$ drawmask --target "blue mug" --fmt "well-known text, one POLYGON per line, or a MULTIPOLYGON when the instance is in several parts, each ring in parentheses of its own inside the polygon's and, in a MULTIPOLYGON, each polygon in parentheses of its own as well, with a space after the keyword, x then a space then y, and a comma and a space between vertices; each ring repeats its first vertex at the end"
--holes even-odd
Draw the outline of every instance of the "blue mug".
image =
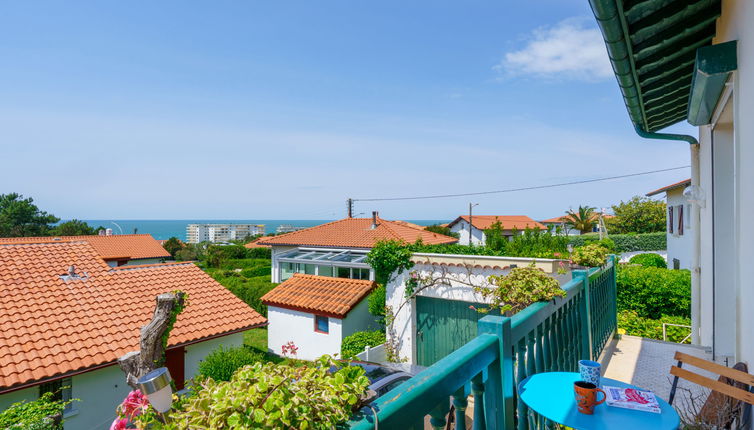
POLYGON ((601 366, 598 362, 590 360, 581 360, 578 362, 579 366, 579 371, 582 382, 583 381, 591 383, 600 388, 601 376, 601 366))

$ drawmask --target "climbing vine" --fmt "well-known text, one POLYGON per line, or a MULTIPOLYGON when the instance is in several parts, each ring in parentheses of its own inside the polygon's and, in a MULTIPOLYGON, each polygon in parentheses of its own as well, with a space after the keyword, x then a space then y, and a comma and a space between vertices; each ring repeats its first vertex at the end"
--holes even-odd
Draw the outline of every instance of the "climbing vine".
POLYGON ((369 296, 369 312, 380 318, 384 324, 386 313, 385 303, 386 297, 386 286, 391 281, 393 276, 398 276, 404 271, 412 268, 415 264, 411 261, 412 253, 408 248, 405 242, 394 240, 384 240, 377 243, 367 255, 366 262, 371 266, 375 273, 375 280, 378 285, 377 289, 369 296))

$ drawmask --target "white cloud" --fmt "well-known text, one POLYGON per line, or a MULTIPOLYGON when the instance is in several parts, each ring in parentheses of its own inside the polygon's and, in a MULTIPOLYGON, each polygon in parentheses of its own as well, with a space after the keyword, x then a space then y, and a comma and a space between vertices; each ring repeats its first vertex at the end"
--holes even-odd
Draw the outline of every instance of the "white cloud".
POLYGON ((563 79, 593 81, 603 80, 612 77, 613 73, 602 36, 597 28, 588 24, 586 20, 572 18, 562 21, 554 26, 535 29, 526 39, 526 44, 522 49, 506 53, 503 60, 493 68, 504 77, 527 75, 548 79, 563 79))

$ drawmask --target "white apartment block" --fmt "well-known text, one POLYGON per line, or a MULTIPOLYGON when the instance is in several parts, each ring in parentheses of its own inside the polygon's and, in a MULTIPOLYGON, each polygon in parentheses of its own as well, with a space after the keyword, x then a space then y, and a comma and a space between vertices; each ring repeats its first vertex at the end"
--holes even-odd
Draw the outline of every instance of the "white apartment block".
POLYGON ((187 227, 187 242, 191 243, 210 242, 214 243, 219 242, 226 242, 232 240, 242 240, 248 236, 265 235, 265 224, 189 224, 187 227))

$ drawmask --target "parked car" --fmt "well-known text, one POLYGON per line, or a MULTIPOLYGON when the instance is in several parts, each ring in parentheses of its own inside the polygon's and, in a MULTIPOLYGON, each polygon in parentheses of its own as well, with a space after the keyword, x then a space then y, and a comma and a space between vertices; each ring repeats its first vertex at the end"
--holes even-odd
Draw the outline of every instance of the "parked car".
POLYGON ((421 369, 407 369, 403 370, 381 364, 362 361, 347 361, 348 364, 361 367, 365 370, 366 375, 370 382, 369 389, 376 393, 376 397, 380 397, 400 385, 407 380, 413 377, 421 369))

